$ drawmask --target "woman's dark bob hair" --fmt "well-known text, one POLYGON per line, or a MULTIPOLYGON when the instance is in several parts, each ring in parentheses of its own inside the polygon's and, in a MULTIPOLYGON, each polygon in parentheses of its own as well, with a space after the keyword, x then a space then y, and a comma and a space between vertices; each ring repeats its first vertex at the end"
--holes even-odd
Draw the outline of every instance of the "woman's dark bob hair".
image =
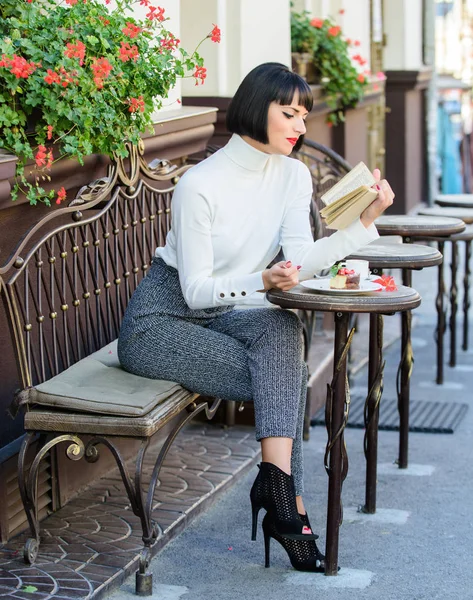
MULTIPOLYGON (((298 104, 305 107, 310 113, 313 105, 313 97, 310 87, 304 79, 284 65, 279 63, 265 63, 256 67, 246 75, 236 92, 227 111, 226 124, 228 130, 239 135, 245 135, 263 144, 268 144, 267 125, 267 118, 270 102, 276 102, 282 105, 290 105, 298 92, 298 104)), ((303 143, 303 136, 300 137, 293 151, 297 151, 303 143)))

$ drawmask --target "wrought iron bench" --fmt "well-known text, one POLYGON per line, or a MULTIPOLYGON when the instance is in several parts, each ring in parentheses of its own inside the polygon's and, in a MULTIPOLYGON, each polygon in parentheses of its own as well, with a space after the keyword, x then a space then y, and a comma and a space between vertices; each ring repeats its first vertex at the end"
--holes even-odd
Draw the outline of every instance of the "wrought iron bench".
POLYGON ((24 560, 31 565, 36 560, 40 542, 40 527, 36 502, 38 474, 42 458, 58 444, 67 443, 66 454, 72 460, 98 461, 100 444, 110 450, 119 468, 133 512, 140 518, 144 544, 136 577, 136 592, 143 595, 152 594, 152 578, 148 567, 158 530, 152 519, 153 497, 162 463, 176 435, 187 422, 203 410, 212 419, 220 401, 210 402, 172 382, 149 380, 122 371, 117 358, 116 340, 127 302, 148 269, 155 247, 163 244, 170 225, 171 198, 176 182, 190 165, 177 166, 157 160, 148 165, 143 159, 142 148, 132 148, 126 164, 120 160, 110 165, 107 177, 81 189, 70 205, 50 213, 28 232, 0 273, 0 289, 10 327, 17 360, 21 387, 11 406, 12 415, 24 408, 24 425, 26 432, 19 455, 18 474, 20 491, 31 532, 24 549, 24 560), (143 460, 151 437, 166 424, 170 430, 156 459, 150 482, 146 490, 142 477, 143 460), (129 472, 117 443, 118 438, 141 439, 133 477, 129 472), (29 450, 37 450, 28 471, 25 459, 29 450))

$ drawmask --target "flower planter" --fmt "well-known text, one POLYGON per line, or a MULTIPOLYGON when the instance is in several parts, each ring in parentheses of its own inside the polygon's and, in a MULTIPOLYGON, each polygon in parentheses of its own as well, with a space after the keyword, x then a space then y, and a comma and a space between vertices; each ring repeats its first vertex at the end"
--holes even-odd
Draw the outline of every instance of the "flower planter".
POLYGON ((313 55, 310 53, 304 53, 294 52, 291 54, 292 60, 292 70, 298 74, 302 77, 309 83, 314 84, 318 82, 318 79, 316 71, 313 60, 313 55))

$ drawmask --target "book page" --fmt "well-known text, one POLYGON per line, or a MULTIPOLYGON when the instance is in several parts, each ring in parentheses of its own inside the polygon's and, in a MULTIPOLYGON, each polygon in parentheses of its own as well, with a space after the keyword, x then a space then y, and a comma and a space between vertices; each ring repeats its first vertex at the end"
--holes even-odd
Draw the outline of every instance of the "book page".
POLYGON ((332 202, 331 204, 327 205, 320 210, 320 216, 327 217, 335 212, 337 212, 346 208, 352 204, 357 202, 361 198, 363 197, 370 188, 362 186, 354 191, 332 202))
POLYGON ((368 189, 362 198, 345 209, 330 216, 326 221, 326 226, 330 229, 343 229, 349 226, 354 220, 358 218, 361 214, 374 200, 377 196, 376 190, 368 189))
POLYGON ((361 186, 366 186, 370 187, 376 183, 376 180, 366 165, 362 162, 360 162, 348 173, 341 179, 329 190, 320 197, 326 206, 355 190, 361 186))

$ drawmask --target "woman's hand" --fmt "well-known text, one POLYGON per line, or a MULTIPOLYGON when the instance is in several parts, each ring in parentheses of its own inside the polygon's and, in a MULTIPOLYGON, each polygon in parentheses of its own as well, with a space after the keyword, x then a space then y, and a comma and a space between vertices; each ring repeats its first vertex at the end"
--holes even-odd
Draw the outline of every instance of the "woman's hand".
POLYGON ((377 182, 374 187, 378 192, 378 196, 363 212, 360 217, 361 221, 366 228, 370 226, 393 202, 395 196, 389 184, 385 179, 381 180, 380 169, 376 169, 372 172, 377 182))
POLYGON ((288 291, 299 283, 298 271, 299 271, 301 267, 292 265, 291 261, 282 261, 275 264, 269 269, 264 270, 262 275, 264 284, 264 289, 267 290, 274 288, 280 289, 284 291, 288 291))

